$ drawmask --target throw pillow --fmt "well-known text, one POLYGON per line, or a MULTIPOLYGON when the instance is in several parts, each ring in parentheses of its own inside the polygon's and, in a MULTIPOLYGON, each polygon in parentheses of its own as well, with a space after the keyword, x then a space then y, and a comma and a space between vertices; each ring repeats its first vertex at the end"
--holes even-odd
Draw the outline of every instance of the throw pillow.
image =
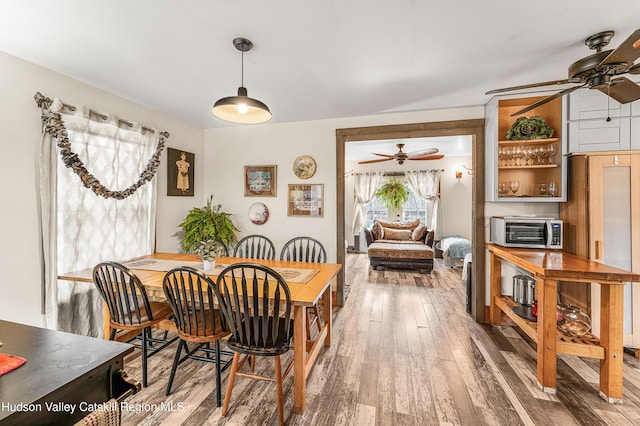
POLYGON ((383 226, 384 234, 384 239, 388 240, 403 241, 410 241, 411 239, 412 231, 408 229, 402 229, 384 228, 383 226))
POLYGON ((383 229, 381 225, 378 221, 375 221, 372 228, 372 234, 374 241, 382 239, 384 235, 384 233, 383 229))
POLYGON ((410 238, 414 241, 419 241, 423 240, 428 230, 426 226, 421 224, 417 227, 414 230, 410 238))
POLYGON ((385 228, 398 229, 408 229, 412 230, 419 226, 420 225, 420 221, 421 220, 417 219, 416 220, 409 222, 394 222, 378 221, 381 225, 381 226, 385 228))

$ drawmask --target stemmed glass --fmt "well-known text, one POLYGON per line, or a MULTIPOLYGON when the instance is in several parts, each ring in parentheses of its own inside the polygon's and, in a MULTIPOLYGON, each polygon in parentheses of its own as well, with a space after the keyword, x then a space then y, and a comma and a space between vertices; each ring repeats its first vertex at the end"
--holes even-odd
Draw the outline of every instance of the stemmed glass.
POLYGON ((515 180, 516 181, 510 181, 509 185, 512 192, 514 196, 518 190, 520 186, 520 185, 519 181, 515 180))
POLYGON ((548 186, 548 192, 551 197, 555 197, 556 193, 557 187, 555 182, 550 182, 548 186))
POLYGON ((547 153, 549 164, 551 164, 556 153, 556 148, 554 144, 550 144, 547 148, 547 153))
POLYGON ((507 185, 504 183, 499 183, 498 188, 498 192, 499 196, 504 196, 507 192, 507 185))
POLYGON ((533 150, 532 147, 529 146, 524 149, 524 158, 527 166, 528 165, 530 164, 529 162, 533 154, 533 150))

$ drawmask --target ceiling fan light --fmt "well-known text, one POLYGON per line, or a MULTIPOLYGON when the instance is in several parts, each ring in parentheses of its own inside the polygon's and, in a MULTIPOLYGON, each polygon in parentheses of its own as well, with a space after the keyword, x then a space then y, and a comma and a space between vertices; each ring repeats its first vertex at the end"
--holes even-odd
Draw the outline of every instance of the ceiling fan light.
POLYGON ((240 87, 238 90, 238 96, 226 97, 218 100, 214 105, 211 112, 214 116, 225 121, 240 124, 257 124, 269 121, 272 117, 270 110, 265 104, 258 100, 248 97, 246 88, 240 87))

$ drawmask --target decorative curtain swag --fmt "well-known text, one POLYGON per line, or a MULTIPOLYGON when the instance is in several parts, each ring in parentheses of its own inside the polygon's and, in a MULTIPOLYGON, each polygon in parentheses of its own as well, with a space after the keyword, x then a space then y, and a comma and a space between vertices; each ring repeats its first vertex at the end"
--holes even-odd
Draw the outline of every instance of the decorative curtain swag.
MULTIPOLYGON (((97 195, 106 198, 113 198, 121 200, 127 198, 139 188, 153 179, 160 164, 160 156, 165 146, 165 138, 169 137, 169 132, 160 132, 157 147, 137 181, 123 190, 112 190, 106 187, 91 173, 87 169, 77 154, 72 151, 66 128, 59 112, 65 105, 57 98, 53 101, 37 92, 34 97, 35 101, 42 110, 42 120, 45 131, 55 140, 60 150, 61 159, 67 167, 72 169, 79 177, 85 187, 92 190, 97 195)), ((133 123, 123 122, 131 127, 133 123)))

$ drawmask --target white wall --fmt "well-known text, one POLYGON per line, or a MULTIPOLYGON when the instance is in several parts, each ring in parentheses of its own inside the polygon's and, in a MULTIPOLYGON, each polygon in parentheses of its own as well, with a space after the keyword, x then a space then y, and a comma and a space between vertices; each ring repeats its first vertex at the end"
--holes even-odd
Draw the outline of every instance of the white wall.
POLYGON ((132 102, 4 53, 0 51, 0 144, 3 148, 5 160, 0 168, 0 181, 4 182, 2 193, 3 207, 0 211, 0 234, 3 240, 0 249, 0 319, 25 323, 40 326, 44 324, 41 313, 42 285, 41 236, 39 220, 39 147, 41 132, 40 111, 32 98, 37 91, 48 97, 58 97, 66 103, 83 104, 95 110, 112 113, 130 121, 138 121, 149 127, 155 127, 171 134, 167 141, 167 146, 195 153, 195 197, 166 197, 166 150, 157 176, 158 188, 157 247, 158 251, 178 251, 179 241, 173 235, 178 230, 177 226, 190 208, 203 202, 202 178, 203 174, 203 130, 198 127, 146 108, 132 102))
MULTIPOLYGON (((392 163, 377 163, 366 165, 357 164, 357 162, 347 162, 344 170, 352 170, 356 172, 373 171, 402 172, 409 170, 444 169, 441 179, 441 215, 439 236, 461 235, 471 240, 472 235, 472 177, 464 170, 463 177, 458 181, 455 177, 455 169, 462 164, 470 167, 472 163, 470 154, 469 156, 446 156, 442 159, 423 162, 408 162, 403 165, 392 163)), ((354 199, 354 178, 346 178, 345 183, 345 234, 351 246, 354 242, 351 233, 353 219, 354 199)))
MULTIPOLYGON (((330 261, 336 261, 336 227, 337 223, 336 188, 336 129, 380 125, 474 119, 483 117, 483 107, 467 108, 339 119, 252 126, 240 126, 206 130, 204 148, 207 167, 205 178, 205 195, 214 194, 214 200, 222 203, 225 210, 234 214, 233 220, 241 230, 241 236, 256 233, 268 236, 274 243, 278 252, 287 240, 297 235, 307 235, 319 239, 325 247, 330 261), (287 184, 302 183, 324 183, 325 211, 323 218, 287 217, 287 184), (274 165, 278 167, 276 197, 243 197, 243 174, 245 165, 274 165), (305 154, 313 156, 317 163, 317 171, 313 177, 304 181, 293 175, 292 166, 295 157, 305 154), (267 224, 255 225, 248 220, 247 213, 249 206, 258 201, 265 203, 271 211, 267 224)), ((461 185, 470 185, 470 179, 461 185)))

